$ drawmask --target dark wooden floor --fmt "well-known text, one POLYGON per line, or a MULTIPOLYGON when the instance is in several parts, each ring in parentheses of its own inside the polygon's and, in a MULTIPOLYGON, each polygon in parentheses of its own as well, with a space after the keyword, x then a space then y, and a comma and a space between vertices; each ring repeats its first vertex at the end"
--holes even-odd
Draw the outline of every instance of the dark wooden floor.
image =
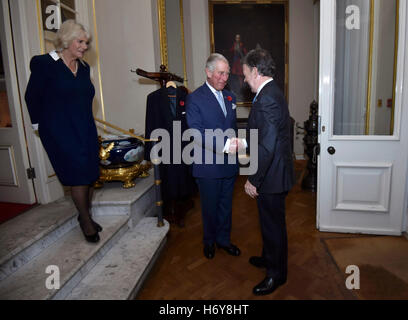
MULTIPOLYGON (((264 270, 255 268, 248 263, 249 256, 261 254, 261 239, 256 202, 244 194, 245 177, 239 177, 236 184, 233 201, 233 217, 232 242, 240 247, 242 254, 238 257, 233 257, 218 249, 213 260, 207 260, 202 254, 202 230, 199 197, 195 198, 195 208, 189 212, 186 221, 186 226, 182 228, 172 225, 169 234, 166 246, 136 299, 165 299, 172 300, 199 299, 211 300, 292 299, 358 299, 357 295, 345 288, 345 271, 338 268, 323 240, 329 238, 352 236, 343 234, 323 233, 316 230, 315 194, 301 190, 300 185, 296 185, 287 198, 287 220, 289 251, 288 282, 272 294, 264 297, 257 297, 252 294, 252 288, 265 277, 264 270)), ((304 162, 296 162, 298 172, 304 166, 304 162)))

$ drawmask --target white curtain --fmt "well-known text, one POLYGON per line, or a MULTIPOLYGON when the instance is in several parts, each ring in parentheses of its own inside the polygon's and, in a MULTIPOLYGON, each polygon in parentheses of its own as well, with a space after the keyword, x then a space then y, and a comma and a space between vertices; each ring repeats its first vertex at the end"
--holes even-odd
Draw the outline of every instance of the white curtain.
POLYGON ((368 73, 369 57, 370 11, 370 0, 337 0, 336 55, 335 86, 334 117, 334 135, 364 135, 366 118, 368 73), (360 29, 355 29, 349 30, 346 26, 346 20, 349 15, 346 12, 347 7, 352 5, 357 6, 360 12, 360 29))

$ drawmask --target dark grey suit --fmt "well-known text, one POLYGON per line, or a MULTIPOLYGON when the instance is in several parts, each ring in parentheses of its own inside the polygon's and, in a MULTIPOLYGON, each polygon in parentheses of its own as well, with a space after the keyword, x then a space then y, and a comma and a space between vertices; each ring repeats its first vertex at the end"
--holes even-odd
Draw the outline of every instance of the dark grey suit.
POLYGON ((289 190, 293 187, 295 180, 290 137, 291 133, 290 116, 285 98, 275 82, 271 81, 263 87, 253 104, 248 122, 248 129, 258 129, 258 171, 253 175, 248 177, 249 182, 255 186, 259 195, 257 199, 263 242, 262 256, 265 260, 267 267, 267 276, 279 280, 286 281, 287 273, 287 236, 285 218, 285 199, 289 190))

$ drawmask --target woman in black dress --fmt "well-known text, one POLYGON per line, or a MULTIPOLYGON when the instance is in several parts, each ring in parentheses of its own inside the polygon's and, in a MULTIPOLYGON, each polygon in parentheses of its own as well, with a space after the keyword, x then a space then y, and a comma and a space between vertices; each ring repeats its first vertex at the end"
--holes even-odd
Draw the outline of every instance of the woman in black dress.
POLYGON ((56 50, 44 55, 34 56, 30 62, 31 74, 25 95, 25 99, 33 126, 39 133, 40 138, 57 176, 62 184, 66 186, 71 186, 71 195, 79 214, 78 218, 83 234, 88 242, 99 242, 99 233, 103 229, 91 218, 90 207, 93 190, 92 184, 99 178, 99 165, 97 132, 92 112, 92 103, 95 92, 94 87, 90 79, 90 66, 81 59, 88 48, 90 37, 83 26, 72 20, 67 20, 61 25, 54 43, 56 50))

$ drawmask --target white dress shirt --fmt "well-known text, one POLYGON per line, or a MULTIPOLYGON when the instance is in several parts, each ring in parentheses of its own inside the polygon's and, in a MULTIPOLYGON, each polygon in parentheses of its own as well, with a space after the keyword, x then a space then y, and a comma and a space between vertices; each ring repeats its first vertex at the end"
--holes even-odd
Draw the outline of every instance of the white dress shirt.
MULTIPOLYGON (((214 95, 218 102, 217 92, 219 92, 209 84, 207 80, 206 83, 209 88, 214 95)), ((230 139, 227 139, 227 140, 224 147, 223 152, 225 153, 229 153, 230 141, 230 139)))
POLYGON ((262 83, 259 87, 257 91, 256 95, 253 101, 255 101, 260 92, 264 87, 267 84, 272 81, 273 81, 273 78, 272 77, 262 83))
POLYGON ((207 80, 206 83, 209 88, 212 92, 216 98, 218 102, 218 97, 217 93, 220 92, 222 93, 222 91, 219 91, 212 87, 208 82, 207 80))

